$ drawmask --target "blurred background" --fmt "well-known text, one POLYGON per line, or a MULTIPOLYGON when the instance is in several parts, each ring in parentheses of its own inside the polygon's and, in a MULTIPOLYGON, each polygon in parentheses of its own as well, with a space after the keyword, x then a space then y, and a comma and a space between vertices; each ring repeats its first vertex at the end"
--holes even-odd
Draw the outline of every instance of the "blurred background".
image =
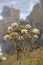
POLYGON ((11 42, 7 42, 3 40, 2 32, 3 33, 4 33, 9 25, 10 25, 14 22, 16 22, 21 25, 24 25, 29 24, 33 27, 35 27, 41 30, 42 30, 40 42, 39 40, 40 44, 39 45, 40 47, 42 43, 43 46, 43 0, 0 0, 0 54, 5 53, 9 53, 12 49, 13 51, 13 46, 8 43, 12 43, 11 42), (7 43, 7 44, 6 45, 6 43, 7 43), (9 50, 9 51, 8 52, 8 50, 9 50))

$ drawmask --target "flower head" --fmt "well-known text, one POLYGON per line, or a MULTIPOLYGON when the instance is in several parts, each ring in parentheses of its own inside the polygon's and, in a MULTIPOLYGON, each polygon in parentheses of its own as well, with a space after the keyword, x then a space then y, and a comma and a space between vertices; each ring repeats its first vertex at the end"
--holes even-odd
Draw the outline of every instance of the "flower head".
POLYGON ((11 36, 10 35, 6 35, 2 38, 4 38, 4 40, 10 40, 11 38, 11 36))
POLYGON ((31 25, 27 24, 25 27, 28 29, 31 29, 31 25))
POLYGON ((12 26, 13 27, 18 27, 18 24, 17 23, 13 23, 12 26))
POLYGON ((22 33, 28 34, 28 30, 24 29, 22 29, 21 32, 22 33))
POLYGON ((13 32, 9 35, 12 36, 18 36, 18 33, 17 32, 13 32))
POLYGON ((2 57, 3 62, 4 61, 8 59, 6 57, 2 57))
POLYGON ((31 38, 31 34, 24 34, 23 36, 26 41, 29 41, 31 38))
POLYGON ((17 32, 13 32, 9 35, 13 38, 11 39, 17 39, 18 37, 18 33, 17 32))
POLYGON ((39 34, 39 30, 35 28, 35 30, 34 28, 32 32, 35 34, 39 34))
POLYGON ((39 37, 37 35, 33 35, 33 39, 37 39, 39 37))
POLYGON ((12 27, 10 26, 9 25, 8 30, 9 33, 12 32, 12 27))

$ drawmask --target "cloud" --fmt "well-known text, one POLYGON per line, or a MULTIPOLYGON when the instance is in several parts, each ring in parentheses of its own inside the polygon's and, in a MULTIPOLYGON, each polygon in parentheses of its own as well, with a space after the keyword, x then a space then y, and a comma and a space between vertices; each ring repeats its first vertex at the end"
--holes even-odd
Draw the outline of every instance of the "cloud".
POLYGON ((32 10, 34 5, 40 1, 38 0, 0 0, 0 8, 1 10, 4 5, 11 6, 12 3, 13 7, 20 10, 20 17, 22 18, 26 18, 27 15, 31 15, 30 14, 32 10))

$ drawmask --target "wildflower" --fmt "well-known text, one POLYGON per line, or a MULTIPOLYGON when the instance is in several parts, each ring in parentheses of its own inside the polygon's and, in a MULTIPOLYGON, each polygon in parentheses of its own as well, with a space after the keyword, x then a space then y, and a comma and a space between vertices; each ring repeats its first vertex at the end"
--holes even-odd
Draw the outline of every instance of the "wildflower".
POLYGON ((12 27, 10 25, 8 28, 8 32, 11 33, 12 31, 12 27))
POLYGON ((21 32, 22 33, 28 34, 28 30, 24 29, 22 29, 21 32))
POLYGON ((8 28, 8 31, 13 29, 12 28, 10 25, 8 28))
POLYGON ((23 36, 25 40, 29 41, 31 38, 31 34, 24 34, 23 36))
POLYGON ((39 34, 39 30, 35 28, 35 30, 34 28, 32 32, 35 34, 39 34))
POLYGON ((33 35, 33 39, 37 39, 39 37, 37 35, 33 35))
POLYGON ((13 38, 11 39, 17 39, 18 37, 18 33, 17 32, 13 32, 9 35, 13 38))
POLYGON ((6 35, 2 38, 4 38, 4 40, 10 40, 11 38, 11 36, 10 35, 6 35))
POLYGON ((12 32, 10 35, 13 37, 14 36, 18 36, 18 33, 16 32, 12 32))
POLYGON ((25 27, 28 29, 32 28, 31 27, 31 25, 27 24, 25 27))
POLYGON ((2 61, 6 61, 7 59, 8 58, 4 57, 3 56, 2 61))
POLYGON ((18 24, 17 23, 13 23, 12 26, 13 27, 18 27, 18 24))

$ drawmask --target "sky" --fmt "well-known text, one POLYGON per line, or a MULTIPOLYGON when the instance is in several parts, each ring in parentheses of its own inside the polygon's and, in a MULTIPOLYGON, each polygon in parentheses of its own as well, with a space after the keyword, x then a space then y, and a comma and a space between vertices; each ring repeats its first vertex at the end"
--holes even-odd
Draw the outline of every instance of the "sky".
MULTIPOLYGON (((13 7, 20 10, 20 19, 26 19, 27 16, 30 15, 31 12, 33 8, 36 3, 39 3, 39 0, 0 0, 0 13, 2 10, 4 5, 6 5, 10 7, 11 7, 12 4, 13 6, 13 7)), ((2 19, 2 16, 0 16, 0 19, 2 19)))
POLYGON ((0 55, 2 55, 2 53, 1 50, 2 52, 1 48, 1 44, 0 46, 0 55))

